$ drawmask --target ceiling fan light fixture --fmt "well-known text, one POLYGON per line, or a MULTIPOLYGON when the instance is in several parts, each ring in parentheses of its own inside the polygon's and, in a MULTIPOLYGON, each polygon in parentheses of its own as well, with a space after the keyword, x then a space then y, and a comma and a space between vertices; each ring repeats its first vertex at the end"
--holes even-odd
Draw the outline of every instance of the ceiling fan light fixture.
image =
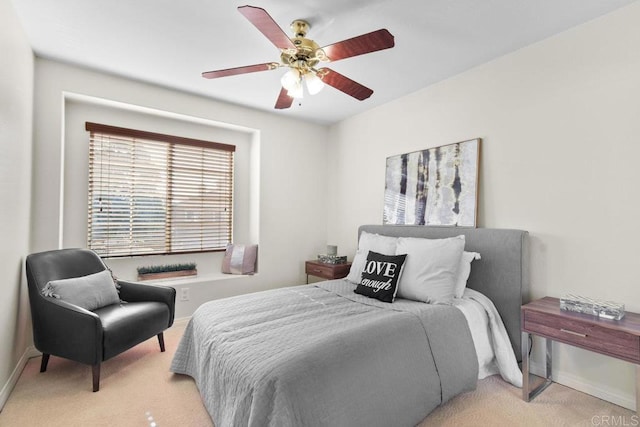
POLYGON ((293 88, 287 90, 287 93, 290 97, 299 99, 303 98, 303 88, 301 82, 293 88))
POLYGON ((303 76, 301 71, 297 68, 291 68, 282 76, 281 81, 282 87, 287 90, 288 95, 293 98, 303 98, 303 87, 302 80, 303 76))
POLYGON ((291 68, 282 76, 281 81, 282 87, 289 91, 294 91, 299 85, 301 88, 301 76, 299 70, 295 68, 291 68))
POLYGON ((323 82, 314 72, 309 72, 304 75, 304 79, 307 87, 307 89, 310 95, 314 95, 320 92, 323 88, 325 84, 323 82))
POLYGON ((287 71, 281 78, 281 89, 274 108, 279 109, 291 108, 294 98, 302 98, 305 84, 310 95, 317 94, 326 84, 362 102, 373 94, 372 90, 328 68, 315 69, 320 61, 332 62, 395 47, 394 37, 387 29, 381 29, 364 34, 321 47, 313 40, 305 38, 310 26, 307 21, 299 19, 292 23, 294 38, 289 37, 278 25, 264 8, 246 5, 238 7, 238 11, 280 50, 280 63, 272 62, 232 68, 203 72, 202 76, 209 79, 272 70, 282 67, 288 67, 287 71))

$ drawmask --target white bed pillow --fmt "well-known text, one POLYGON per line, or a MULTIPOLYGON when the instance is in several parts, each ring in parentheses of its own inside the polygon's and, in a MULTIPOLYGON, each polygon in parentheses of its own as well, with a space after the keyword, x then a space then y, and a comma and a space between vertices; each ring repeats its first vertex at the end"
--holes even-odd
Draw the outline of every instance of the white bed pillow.
POLYGON ((467 281, 469 277, 471 269, 471 264, 473 260, 477 259, 481 259, 480 253, 474 252, 470 252, 464 251, 460 260, 459 268, 456 280, 454 291, 454 298, 462 298, 466 287, 467 281))
POLYGON ((396 246, 398 238, 365 232, 362 232, 359 239, 358 248, 355 255, 348 275, 345 279, 355 284, 360 284, 362 272, 369 252, 370 251, 376 252, 385 255, 396 255, 396 246))
POLYGON ((444 239, 398 238, 396 249, 396 254, 408 254, 398 288, 398 297, 422 302, 449 304, 453 301, 455 284, 465 243, 464 235, 444 239))

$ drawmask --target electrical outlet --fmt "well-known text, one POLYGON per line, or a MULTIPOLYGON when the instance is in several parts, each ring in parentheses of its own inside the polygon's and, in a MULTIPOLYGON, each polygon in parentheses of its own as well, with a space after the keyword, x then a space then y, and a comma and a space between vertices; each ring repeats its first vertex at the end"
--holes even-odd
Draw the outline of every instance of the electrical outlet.
POLYGON ((181 296, 180 300, 183 301, 189 301, 189 288, 182 288, 181 291, 181 296))

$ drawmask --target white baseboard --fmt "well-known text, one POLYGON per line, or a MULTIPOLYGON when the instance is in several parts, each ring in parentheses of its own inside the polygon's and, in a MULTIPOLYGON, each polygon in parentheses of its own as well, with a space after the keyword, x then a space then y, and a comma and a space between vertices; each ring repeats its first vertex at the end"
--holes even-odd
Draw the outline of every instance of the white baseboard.
POLYGON ((15 386, 23 370, 27 363, 30 358, 37 357, 41 355, 33 346, 28 346, 25 350, 15 367, 7 381, 4 385, 0 391, 0 411, 2 410, 8 399, 11 392, 15 386))
MULTIPOLYGON (((632 394, 622 393, 618 390, 613 390, 599 383, 598 384, 587 381, 583 377, 578 377, 572 374, 554 369, 552 374, 553 376, 553 381, 560 384, 609 402, 634 411, 636 410, 636 404, 635 395, 632 394)), ((538 363, 531 362, 530 369, 531 373, 539 376, 544 377, 545 373, 544 366, 538 363)))

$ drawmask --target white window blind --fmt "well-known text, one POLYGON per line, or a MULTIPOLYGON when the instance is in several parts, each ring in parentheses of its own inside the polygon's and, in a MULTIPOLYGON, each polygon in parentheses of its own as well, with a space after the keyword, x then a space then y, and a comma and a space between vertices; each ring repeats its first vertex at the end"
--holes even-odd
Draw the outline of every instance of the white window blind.
POLYGON ((196 252, 224 250, 232 238, 233 160, 235 146, 86 122, 86 129, 89 133, 88 246, 102 256, 109 257, 196 252))

